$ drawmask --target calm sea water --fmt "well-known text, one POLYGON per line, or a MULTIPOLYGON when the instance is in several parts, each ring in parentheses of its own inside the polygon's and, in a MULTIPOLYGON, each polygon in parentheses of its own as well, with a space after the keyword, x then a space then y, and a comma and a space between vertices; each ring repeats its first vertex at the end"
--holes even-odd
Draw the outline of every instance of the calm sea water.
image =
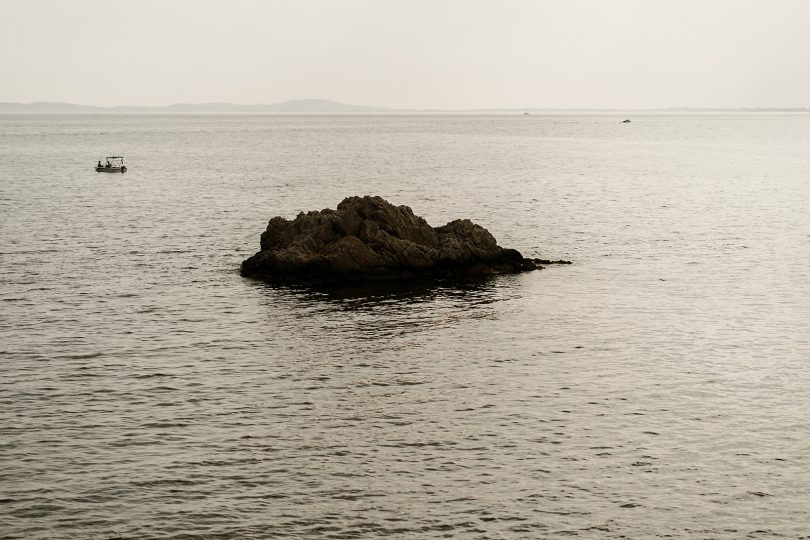
POLYGON ((810 115, 741 114, 737 115, 635 115, 631 125, 612 115, 482 116, 0 116, 0 538, 561 538, 799 538, 810 534, 810 115), (435 226, 465 216, 489 229, 502 245, 536 257, 572 259, 575 264, 463 287, 325 292, 270 287, 238 276, 239 263, 258 249, 260 235, 270 217, 335 206, 347 195, 375 194, 411 207, 435 226), (123 175, 97 174, 92 169, 98 158, 124 154, 130 171, 123 175))

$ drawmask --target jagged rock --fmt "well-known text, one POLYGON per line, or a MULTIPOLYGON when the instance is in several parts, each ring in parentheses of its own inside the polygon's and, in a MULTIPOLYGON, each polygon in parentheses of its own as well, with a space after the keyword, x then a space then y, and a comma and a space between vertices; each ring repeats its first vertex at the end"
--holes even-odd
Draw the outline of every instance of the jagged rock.
POLYGON ((352 282, 381 279, 442 278, 462 278, 481 277, 498 273, 514 273, 542 268, 539 260, 524 258, 517 250, 500 248, 494 237, 485 229, 467 219, 456 220, 435 229, 406 206, 395 206, 379 197, 356 197, 345 198, 335 210, 329 209, 301 213, 292 221, 279 217, 272 218, 261 238, 261 251, 242 262, 241 275, 287 284, 310 284, 352 282))

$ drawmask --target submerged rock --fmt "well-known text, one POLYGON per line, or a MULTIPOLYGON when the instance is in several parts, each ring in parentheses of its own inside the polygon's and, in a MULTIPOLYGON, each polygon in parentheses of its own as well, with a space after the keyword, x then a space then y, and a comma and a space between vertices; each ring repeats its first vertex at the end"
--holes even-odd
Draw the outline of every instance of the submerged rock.
POLYGON ((406 206, 395 206, 380 197, 355 197, 345 198, 335 210, 329 209, 301 213, 292 221, 279 217, 272 218, 261 238, 261 251, 242 262, 241 275, 286 284, 313 284, 355 282, 383 279, 440 278, 477 278, 499 273, 515 273, 542 268, 540 260, 524 258, 517 250, 501 248, 487 230, 467 219, 456 220, 435 229, 406 206))

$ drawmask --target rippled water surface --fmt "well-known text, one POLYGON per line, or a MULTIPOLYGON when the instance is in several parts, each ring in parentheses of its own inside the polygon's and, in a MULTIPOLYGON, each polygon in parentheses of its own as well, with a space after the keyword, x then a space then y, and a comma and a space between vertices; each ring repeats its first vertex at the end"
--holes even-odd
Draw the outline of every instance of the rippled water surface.
POLYGON ((618 538, 796 538, 810 534, 810 269, 810 115, 637 115, 629 125, 616 116, 0 116, 0 537, 6 538, 618 538), (463 286, 322 292, 271 287, 238 276, 239 263, 258 249, 259 235, 270 217, 329 207, 354 194, 375 194, 411 207, 435 226, 467 216, 528 256, 572 259, 575 264, 463 286), (130 168, 125 175, 97 174, 91 168, 100 157, 121 152, 130 168))

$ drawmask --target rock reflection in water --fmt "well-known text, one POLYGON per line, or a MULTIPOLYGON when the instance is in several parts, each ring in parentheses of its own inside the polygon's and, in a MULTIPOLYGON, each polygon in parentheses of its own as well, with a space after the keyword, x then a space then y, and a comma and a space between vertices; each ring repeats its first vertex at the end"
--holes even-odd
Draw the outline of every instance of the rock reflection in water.
POLYGON ((454 282, 398 284, 373 284, 323 288, 275 286, 258 282, 253 284, 261 293, 268 312, 268 319, 276 323, 287 318, 296 334, 310 329, 319 336, 326 330, 344 339, 361 341, 429 332, 478 319, 495 319, 498 315, 496 304, 518 297, 519 289, 508 285, 516 280, 511 275, 479 281, 462 283, 454 282), (277 312, 280 307, 286 312, 283 316, 277 312))

